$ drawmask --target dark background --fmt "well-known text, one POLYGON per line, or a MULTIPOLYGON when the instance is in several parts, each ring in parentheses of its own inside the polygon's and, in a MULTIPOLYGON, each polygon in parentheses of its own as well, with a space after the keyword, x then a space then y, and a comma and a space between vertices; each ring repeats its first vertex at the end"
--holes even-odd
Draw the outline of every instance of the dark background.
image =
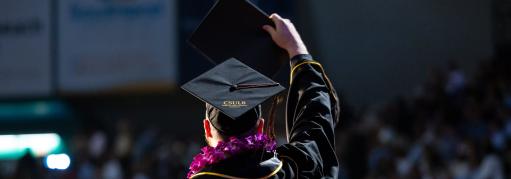
MULTIPOLYGON (((276 12, 292 20, 296 25, 313 56, 324 65, 342 100, 342 116, 337 131, 338 156, 343 171, 338 175, 343 178, 450 178, 481 177, 498 178, 499 174, 509 176, 511 160, 511 88, 509 58, 511 39, 511 2, 506 0, 481 1, 477 0, 424 0, 358 1, 252 0, 267 13, 276 12)), ((33 165, 18 159, 7 159, 0 161, 0 178, 25 178, 18 173, 33 173, 34 178, 136 178, 140 177, 159 178, 183 178, 192 157, 204 143, 202 137, 203 104, 178 87, 214 66, 187 43, 187 39, 214 3, 214 0, 176 0, 170 15, 176 20, 168 23, 175 34, 170 40, 175 46, 171 61, 177 75, 169 83, 139 86, 135 89, 118 88, 82 91, 76 94, 60 89, 59 54, 62 49, 60 36, 66 29, 59 28, 61 12, 57 10, 60 0, 49 0, 51 24, 42 28, 50 28, 50 92, 43 94, 0 95, 0 134, 58 133, 65 141, 67 154, 71 157, 71 166, 66 170, 51 170, 44 167, 44 157, 36 157, 33 165), (12 111, 22 111, 20 106, 49 105, 57 103, 59 112, 47 115, 35 115, 12 111), (95 140, 94 136, 107 139, 106 145, 98 156, 92 155, 89 149, 95 140), (124 146, 117 142, 127 139, 129 144, 124 146), (128 152, 117 152, 118 144, 128 152)), ((278 126, 279 142, 283 143, 284 105, 280 105, 278 126)), ((5 26, 0 26, 0 40, 9 38, 5 26)), ((16 64, 16 60, 0 57, 0 61, 16 64)), ((137 1, 112 1, 116 3, 136 3, 137 1)), ((281 75, 286 78, 286 70, 281 75)))

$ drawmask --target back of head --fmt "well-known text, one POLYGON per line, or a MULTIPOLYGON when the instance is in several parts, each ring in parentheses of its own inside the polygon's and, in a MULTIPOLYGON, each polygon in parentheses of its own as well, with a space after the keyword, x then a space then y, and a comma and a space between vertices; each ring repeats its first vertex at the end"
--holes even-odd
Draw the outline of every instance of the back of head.
POLYGON ((206 116, 210 121, 212 125, 221 135, 226 136, 238 136, 246 133, 254 129, 258 121, 262 116, 261 105, 258 105, 252 109, 248 111, 242 115, 234 119, 228 116, 210 104, 206 103, 206 116))

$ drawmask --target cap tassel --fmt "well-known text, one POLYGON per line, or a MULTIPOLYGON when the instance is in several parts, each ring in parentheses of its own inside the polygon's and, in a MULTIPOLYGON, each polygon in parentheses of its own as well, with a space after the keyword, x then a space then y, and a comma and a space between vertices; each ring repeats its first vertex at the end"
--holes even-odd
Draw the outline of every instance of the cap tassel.
POLYGON ((265 131, 266 135, 273 139, 277 138, 276 137, 274 126, 276 115, 277 108, 278 106, 282 101, 282 96, 280 95, 276 95, 278 96, 274 96, 273 99, 271 107, 269 112, 269 116, 267 125, 265 131))
POLYGON ((234 85, 231 87, 231 91, 246 89, 263 88, 271 87, 275 87, 281 85, 278 83, 262 83, 260 84, 238 84, 234 85))

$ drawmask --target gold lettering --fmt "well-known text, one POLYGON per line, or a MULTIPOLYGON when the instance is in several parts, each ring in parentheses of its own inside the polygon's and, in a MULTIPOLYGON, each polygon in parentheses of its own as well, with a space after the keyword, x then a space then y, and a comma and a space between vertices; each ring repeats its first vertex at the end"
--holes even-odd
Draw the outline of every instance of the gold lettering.
POLYGON ((233 100, 229 100, 227 101, 223 101, 223 102, 222 106, 224 107, 235 108, 239 108, 248 106, 246 101, 233 100))

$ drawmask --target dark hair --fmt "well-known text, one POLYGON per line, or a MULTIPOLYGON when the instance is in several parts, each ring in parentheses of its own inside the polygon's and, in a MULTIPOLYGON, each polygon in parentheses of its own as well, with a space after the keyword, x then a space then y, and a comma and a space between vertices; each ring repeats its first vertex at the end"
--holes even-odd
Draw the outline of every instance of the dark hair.
POLYGON ((234 119, 226 115, 218 109, 213 106, 209 104, 206 104, 206 116, 210 121, 213 127, 220 133, 225 136, 237 136, 246 133, 250 130, 256 126, 257 121, 262 117, 261 112, 262 114, 261 106, 259 105, 248 111, 244 114, 234 119))
MULTIPOLYGON (((230 138, 231 137, 243 137, 255 134, 257 133, 257 128, 259 123, 256 123, 253 127, 246 131, 242 133, 234 135, 228 135, 222 132, 217 129, 218 135, 218 137, 222 140, 226 140, 230 138)), ((214 126, 213 127, 216 129, 214 126)), ((259 121, 258 119, 257 121, 259 121)))
MULTIPOLYGON (((210 120, 212 126, 217 130, 219 134, 222 139, 226 139, 233 136, 244 136, 256 133, 257 128, 259 119, 262 118, 262 109, 261 105, 256 106, 254 109, 250 110, 246 113, 239 117, 235 119, 229 117, 213 106, 206 103, 206 118, 210 120)), ((271 107, 269 110, 269 114, 268 119, 265 126, 265 134, 272 138, 275 138, 274 125, 275 115, 277 106, 281 103, 283 97, 279 96, 274 96, 271 107)))

